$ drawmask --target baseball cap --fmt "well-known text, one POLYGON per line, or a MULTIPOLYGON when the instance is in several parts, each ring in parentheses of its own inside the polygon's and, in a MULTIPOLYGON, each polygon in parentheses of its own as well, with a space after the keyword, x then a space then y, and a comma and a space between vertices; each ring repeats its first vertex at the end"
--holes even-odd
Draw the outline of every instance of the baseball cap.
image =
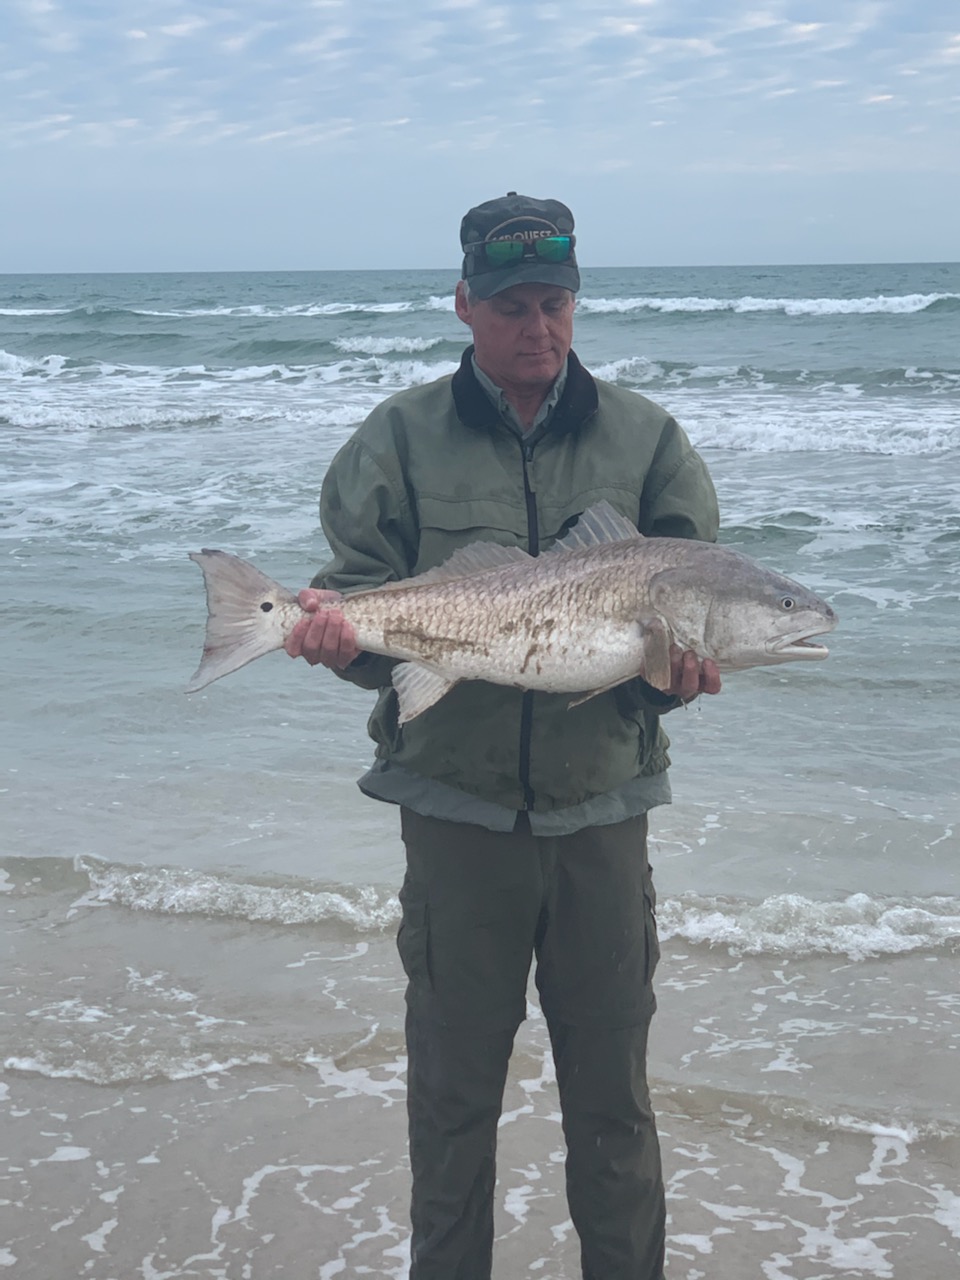
POLYGON ((475 297, 484 300, 515 284, 531 282, 555 285, 577 292, 581 283, 575 255, 574 218, 566 204, 551 199, 541 200, 509 191, 506 196, 484 202, 469 210, 461 222, 460 238, 464 254, 462 277, 475 297))

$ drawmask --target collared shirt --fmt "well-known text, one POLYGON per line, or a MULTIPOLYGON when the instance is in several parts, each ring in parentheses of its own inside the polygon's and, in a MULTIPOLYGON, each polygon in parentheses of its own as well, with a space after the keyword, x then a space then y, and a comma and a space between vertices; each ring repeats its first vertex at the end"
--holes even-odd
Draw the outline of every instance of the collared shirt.
POLYGON ((567 379, 568 361, 565 359, 563 366, 529 427, 522 423, 516 411, 507 398, 505 393, 477 364, 475 356, 471 356, 472 368, 477 380, 504 420, 522 435, 528 435, 546 422, 555 408, 563 392, 567 379))

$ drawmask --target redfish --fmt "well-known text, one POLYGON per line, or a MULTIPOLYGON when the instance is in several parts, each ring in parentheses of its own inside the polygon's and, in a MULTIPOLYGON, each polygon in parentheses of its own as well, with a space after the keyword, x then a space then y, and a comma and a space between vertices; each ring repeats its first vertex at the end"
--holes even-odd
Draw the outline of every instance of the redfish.
MULTIPOLYGON (((457 551, 442 565, 409 579, 351 593, 333 603, 355 627, 359 648, 400 660, 392 673, 401 724, 424 712, 461 680, 478 680, 525 689, 574 694, 572 706, 638 676, 662 691, 671 682, 670 645, 713 659, 722 671, 826 657, 829 650, 811 639, 836 627, 837 618, 831 606, 807 589, 730 548, 687 539, 645 537, 605 501, 586 510, 566 535, 536 558, 519 548, 479 541, 457 551)), ((202 660, 186 691, 192 693, 282 645, 304 613, 295 595, 241 559, 216 549, 190 554, 204 574, 209 614, 202 660)))

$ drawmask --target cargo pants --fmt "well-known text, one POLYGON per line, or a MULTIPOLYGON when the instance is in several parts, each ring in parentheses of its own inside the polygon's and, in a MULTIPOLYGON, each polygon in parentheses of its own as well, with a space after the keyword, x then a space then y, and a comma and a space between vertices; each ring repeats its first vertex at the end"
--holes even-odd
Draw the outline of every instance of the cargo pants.
POLYGON ((665 1212, 659 1145, 646 1080, 647 1036, 655 1005, 651 982, 659 954, 644 816, 559 837, 533 837, 523 816, 512 834, 431 818, 402 809, 402 830, 407 858, 398 946, 407 977, 408 1118, 412 1175, 410 1280, 491 1280, 496 1141, 507 1070, 515 1034, 525 1015, 528 972, 536 956, 536 981, 554 1055, 567 1151, 566 1186, 569 1211, 580 1240, 583 1280, 663 1280, 665 1212))

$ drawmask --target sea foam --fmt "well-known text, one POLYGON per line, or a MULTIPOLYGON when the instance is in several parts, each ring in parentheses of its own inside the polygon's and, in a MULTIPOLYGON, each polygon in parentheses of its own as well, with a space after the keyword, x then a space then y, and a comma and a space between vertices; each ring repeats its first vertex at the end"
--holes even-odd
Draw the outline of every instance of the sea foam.
POLYGON ((91 890, 74 903, 73 909, 108 903, 142 911, 173 915, 194 914, 287 925, 313 924, 332 920, 350 925, 359 932, 378 931, 392 926, 400 919, 397 899, 388 891, 368 886, 324 887, 300 880, 272 884, 240 881, 221 874, 163 867, 134 869, 81 856, 75 865, 89 876, 91 890))
POLYGON ((581 297, 578 301, 579 312, 605 314, 647 311, 665 314, 730 312, 739 314, 758 313, 782 313, 787 316, 902 315, 919 313, 939 303, 960 302, 960 293, 930 293, 893 296, 880 295, 849 299, 836 297, 790 298, 745 296, 736 298, 643 296, 603 298, 581 297))
MULTIPOLYGON (((662 902, 657 913, 661 940, 681 939, 687 943, 723 947, 731 954, 810 955, 843 955, 853 960, 925 950, 960 951, 960 899, 941 897, 918 899, 880 899, 859 892, 839 901, 822 902, 791 894, 771 896, 758 903, 685 894, 662 902)), ((246 882, 218 873, 160 867, 134 868, 81 856, 75 866, 89 877, 90 889, 73 904, 73 910, 109 903, 134 910, 174 915, 194 914, 291 925, 337 921, 363 933, 394 928, 400 918, 399 905, 391 890, 370 885, 330 887, 293 879, 269 883, 246 882)))
POLYGON ((754 954, 805 956, 821 954, 843 955, 853 960, 927 950, 960 951, 960 899, 941 897, 922 899, 878 899, 861 892, 839 901, 819 902, 794 894, 775 895, 755 904, 685 895, 664 902, 657 913, 661 940, 678 938, 690 943, 724 947, 731 955, 754 954))

